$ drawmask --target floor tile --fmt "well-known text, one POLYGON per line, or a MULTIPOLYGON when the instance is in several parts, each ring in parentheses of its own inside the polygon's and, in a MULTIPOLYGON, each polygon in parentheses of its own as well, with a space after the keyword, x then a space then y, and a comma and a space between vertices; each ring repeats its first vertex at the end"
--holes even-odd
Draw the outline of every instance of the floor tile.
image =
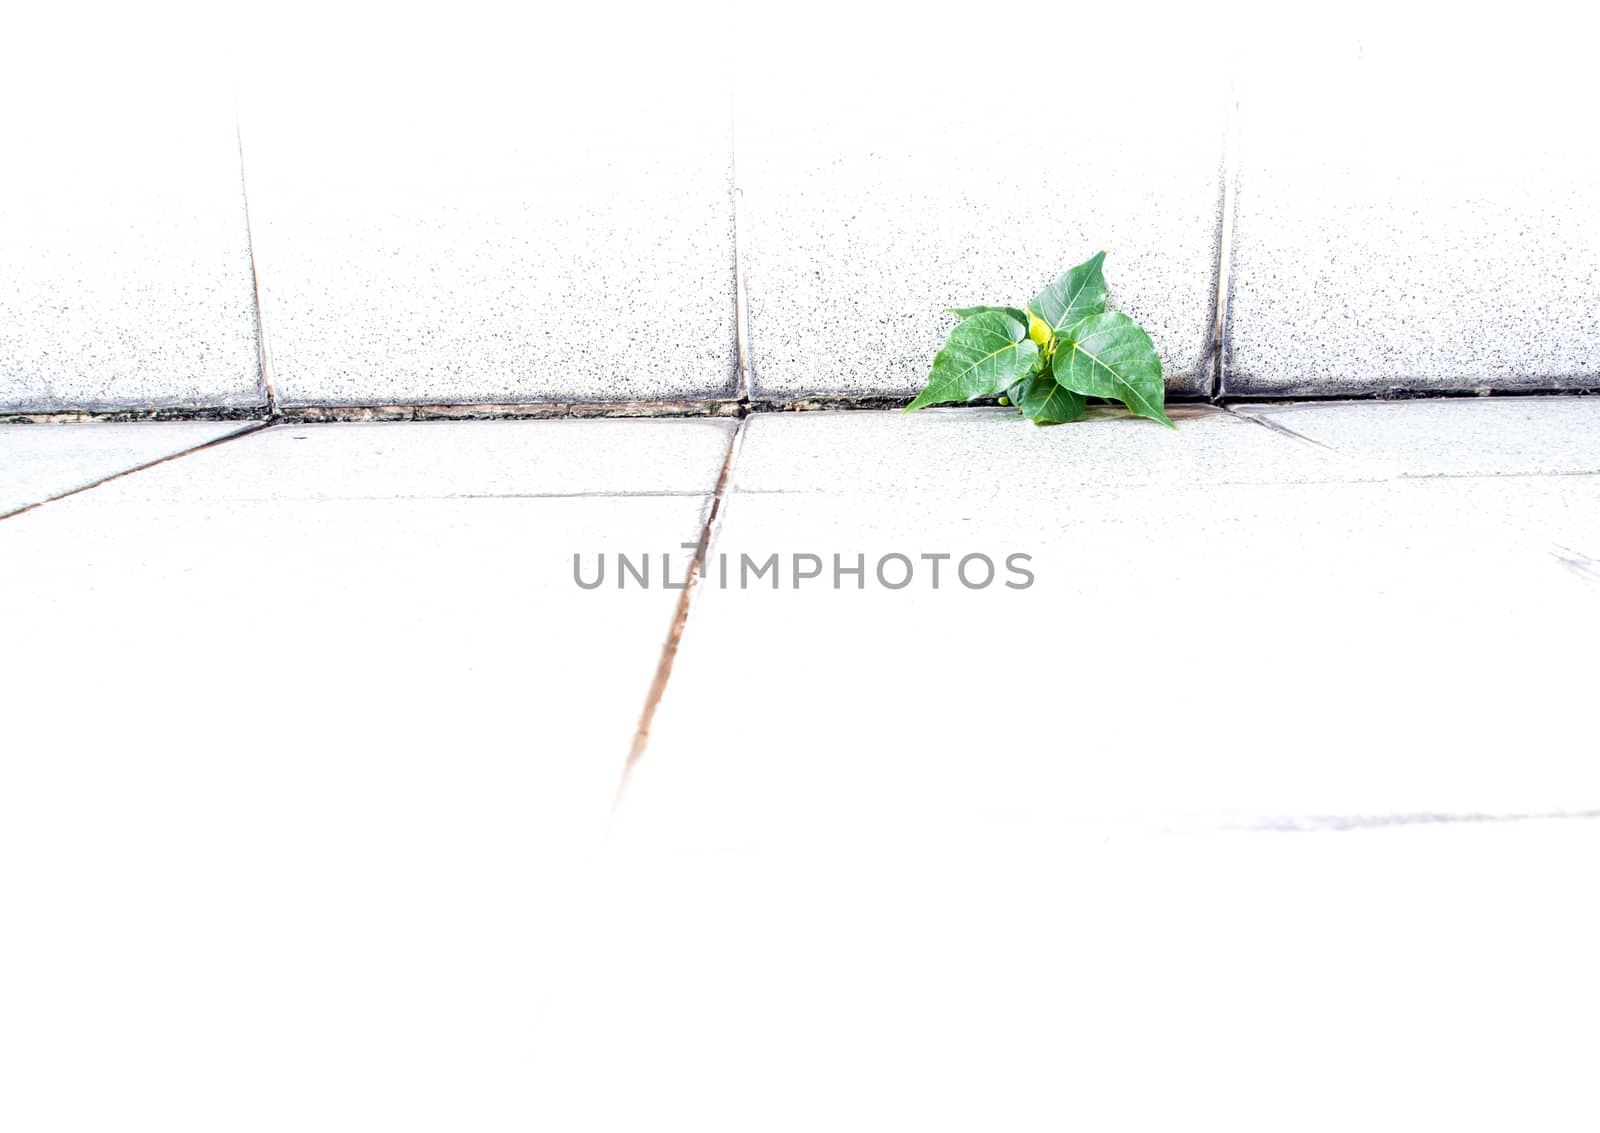
MULTIPOLYGON (((366 444, 380 430, 329 429, 316 444, 331 498, 310 498, 314 475, 302 467, 279 498, 251 498, 271 475, 269 453, 297 460, 290 426, 255 450, 224 446, 159 494, 88 492, 0 522, 0 587, 12 598, 0 668, 8 756, 0 767, 0 887, 10 918, 29 929, 0 941, 0 963, 23 974, 0 1027, 17 1079, 7 1110, 80 1128, 159 1111, 163 1128, 381 1125, 386 1128, 527 1126, 533 1028, 572 953, 565 936, 679 598, 676 590, 575 586, 572 556, 619 550, 667 553, 679 578, 706 511, 705 496, 516 498, 516 487, 550 487, 550 470, 513 452, 565 427, 476 425, 366 444), (431 461, 442 489, 483 498, 393 498, 418 489, 411 461, 431 461), (341 436, 357 451, 342 458, 333 449, 341 436)), ((698 440, 718 430, 686 423, 691 442, 671 461, 629 456, 640 477, 674 464, 686 483, 714 480, 722 452, 698 440)), ((669 426, 632 430, 668 442, 669 426)))
POLYGON ((203 453, 101 489, 103 500, 266 500, 565 497, 625 495, 709 495, 715 488, 736 423, 725 419, 660 420, 600 420, 280 424, 219 451, 203 453))
POLYGON ((149 422, 127 423, 86 422, 61 425, 0 425, 0 515, 82 488, 102 479, 252 427, 250 422, 149 422))
MULTIPOLYGON (((1021 475, 984 494, 966 491, 978 461, 953 460, 952 491, 929 479, 906 491, 860 492, 848 462, 829 491, 783 492, 783 460, 795 460, 794 484, 817 486, 829 465, 762 445, 759 420, 744 447, 681 652, 626 807, 630 826, 667 845, 781 847, 831 841, 934 843, 1016 825, 1227 827, 1336 816, 1541 812, 1600 807, 1600 778, 1585 750, 1591 643, 1600 626, 1600 587, 1551 552, 1549 539, 1441 490, 1445 482, 1286 482, 1127 487, 1021 475)), ((873 456, 882 469, 896 468, 892 446, 879 434, 873 456)))
POLYGON ((1401 401, 1313 402, 1236 406, 1236 413, 1271 423, 1361 461, 1372 462, 1406 476, 1486 476, 1600 472, 1600 398, 1555 396, 1551 397, 1460 398, 1401 401))
POLYGON ((910 413, 875 411, 757 414, 749 420, 733 479, 740 491, 862 495, 899 494, 907 505, 965 497, 1040 496, 1080 487, 1126 487, 1380 479, 1382 471, 1211 406, 1171 406, 1176 431, 1109 407, 1090 410, 1090 420, 1041 429, 1007 408, 933 408, 910 413))

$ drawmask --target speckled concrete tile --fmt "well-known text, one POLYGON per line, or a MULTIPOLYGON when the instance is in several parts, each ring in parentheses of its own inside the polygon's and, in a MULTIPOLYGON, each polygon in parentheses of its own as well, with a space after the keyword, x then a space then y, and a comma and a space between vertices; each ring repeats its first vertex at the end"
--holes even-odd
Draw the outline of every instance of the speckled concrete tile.
POLYGON ((190 499, 139 501, 85 493, 0 522, 0 591, 8 597, 0 692, 7 707, 0 795, 0 877, 10 926, 0 943, 5 965, 29 976, 9 990, 3 1023, 11 1075, 4 1106, 12 1125, 91 1129, 132 1123, 196 1133, 223 1125, 296 1126, 312 1110, 387 1129, 511 1124, 528 1129, 530 1047, 550 988, 567 971, 566 931, 674 611, 675 591, 574 587, 571 555, 620 548, 675 554, 677 573, 702 521, 704 498, 211 500, 199 486, 190 499))
POLYGON ((114 423, 88 422, 57 425, 0 425, 0 515, 55 497, 105 478, 251 427, 247 422, 160 422, 114 423))
POLYGON ((278 500, 641 495, 700 496, 714 491, 736 422, 722 419, 664 420, 598 420, 281 424, 239 441, 239 448, 205 452, 101 487, 102 498, 125 500, 278 500))
POLYGON ((243 121, 247 171, 277 381, 285 404, 650 400, 726 395, 735 390, 734 269, 729 90, 716 58, 658 20, 608 30, 603 60, 596 57, 588 17, 544 15, 488 25, 470 18, 378 33, 384 50, 369 50, 370 23, 319 22, 315 40, 294 34, 266 56, 263 75, 295 69, 296 83, 265 82, 245 102, 243 121), (527 55, 529 42, 539 44, 537 65, 527 55))
POLYGON ((1544 20, 1407 24, 1385 18, 1381 32, 1336 38, 1319 54, 1309 45, 1290 54, 1291 64, 1251 66, 1241 88, 1242 134, 1226 388, 1233 392, 1307 394, 1407 388, 1440 389, 1589 387, 1600 379, 1600 147, 1590 123, 1587 46, 1582 37, 1553 35, 1544 20))
POLYGON ((1545 397, 1308 403, 1237 406, 1239 414, 1268 421, 1360 461, 1389 468, 1402 476, 1461 475, 1481 476, 1600 472, 1600 398, 1552 396, 1545 397))
POLYGON ((1165 85, 1126 82, 1126 55, 1089 46, 1127 41, 1126 21, 1073 12, 1072 89, 1100 92, 1060 117, 1064 83, 1051 65, 1024 66, 1004 50, 974 52, 962 59, 962 80, 951 84, 928 61, 949 56, 951 25, 851 12, 852 45, 838 43, 831 24, 785 29, 790 38, 764 43, 741 84, 738 108, 738 178, 746 220, 752 359, 757 393, 774 398, 818 393, 909 394, 921 387, 934 355, 955 321, 943 308, 979 304, 1024 304, 1061 272, 1105 247, 1112 303, 1145 324, 1161 352, 1170 390, 1200 390, 1206 386, 1215 288, 1226 108, 1224 94, 1203 61, 1214 30, 1198 22, 1180 51, 1141 43, 1141 68, 1168 76, 1186 73, 1181 100, 1165 85))
POLYGON ((74 23, 82 14, 48 13, 41 7, 10 22, 7 38, 13 49, 0 74, 0 103, 10 108, 0 129, 6 174, 0 181, 0 410, 174 406, 247 406, 261 404, 254 297, 235 127, 229 101, 225 52, 205 33, 189 28, 180 49, 149 12, 136 19, 103 13, 92 37, 74 23))
POLYGON ((737 491, 882 495, 908 498, 1001 497, 1078 488, 1382 479, 1380 470, 1211 406, 1173 406, 1174 431, 1116 409, 1092 410, 1090 419, 1043 429, 1005 408, 934 408, 907 414, 896 411, 851 411, 753 415, 732 478, 737 491))

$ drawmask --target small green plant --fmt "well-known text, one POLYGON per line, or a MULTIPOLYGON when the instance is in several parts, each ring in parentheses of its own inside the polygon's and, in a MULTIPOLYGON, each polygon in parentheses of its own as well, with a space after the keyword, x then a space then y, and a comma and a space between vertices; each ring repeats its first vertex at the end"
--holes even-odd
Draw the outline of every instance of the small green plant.
POLYGON ((948 309, 961 320, 935 358, 925 388, 906 409, 999 396, 1002 404, 1012 404, 1038 425, 1073 422, 1084 414, 1088 397, 1121 401, 1132 413, 1175 427, 1164 411, 1164 387, 1160 359, 1148 334, 1126 314, 1106 311, 1107 290, 1103 273, 1104 250, 1061 276, 1035 297, 1027 309, 984 306, 948 309))

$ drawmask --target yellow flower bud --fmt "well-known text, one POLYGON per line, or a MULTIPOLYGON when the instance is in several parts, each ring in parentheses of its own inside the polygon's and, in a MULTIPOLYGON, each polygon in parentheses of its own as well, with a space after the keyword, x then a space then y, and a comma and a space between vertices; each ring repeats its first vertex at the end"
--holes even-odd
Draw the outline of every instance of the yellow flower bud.
POLYGON ((1052 331, 1048 324, 1038 318, 1030 309, 1027 313, 1029 322, 1028 331, 1029 338, 1039 346, 1044 347, 1051 341, 1052 331))

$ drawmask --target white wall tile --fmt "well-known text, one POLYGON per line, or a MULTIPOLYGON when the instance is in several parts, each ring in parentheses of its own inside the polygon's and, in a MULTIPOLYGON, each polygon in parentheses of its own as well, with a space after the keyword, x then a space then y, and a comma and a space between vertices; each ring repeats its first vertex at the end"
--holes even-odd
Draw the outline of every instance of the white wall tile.
POLYGON ((1600 385, 1600 149, 1591 121, 1595 104, 1581 37, 1562 35, 1531 12, 1522 18, 1469 28, 1469 22, 1409 24, 1399 17, 1362 23, 1362 31, 1280 53, 1259 44, 1241 60, 1241 161, 1226 389, 1241 393, 1332 393, 1404 388, 1547 388, 1600 385))
POLYGON ((717 53, 666 17, 609 28, 590 16, 465 12, 424 24, 364 21, 353 15, 318 21, 315 38, 278 26, 258 46, 244 122, 246 163, 277 383, 286 404, 668 399, 732 393, 735 372, 730 90, 717 53))
POLYGON ((816 393, 907 394, 919 388, 953 320, 942 308, 985 303, 1023 304, 1062 271, 1105 247, 1112 302, 1145 324, 1162 353, 1170 390, 1204 389, 1214 305, 1227 87, 1206 56, 1207 30, 1197 20, 1129 53, 1125 15, 1073 15, 1070 29, 1039 27, 1035 51, 1026 24, 920 14, 915 27, 900 17, 852 10, 844 23, 816 20, 765 27, 740 84, 736 163, 748 229, 752 354, 758 393, 775 396, 816 393))
POLYGON ((8 15, 0 77, 0 385, 0 410, 174 406, 260 405, 254 300, 234 117, 229 34, 208 21, 163 20, 143 11, 136 15, 62 11, 8 15))

